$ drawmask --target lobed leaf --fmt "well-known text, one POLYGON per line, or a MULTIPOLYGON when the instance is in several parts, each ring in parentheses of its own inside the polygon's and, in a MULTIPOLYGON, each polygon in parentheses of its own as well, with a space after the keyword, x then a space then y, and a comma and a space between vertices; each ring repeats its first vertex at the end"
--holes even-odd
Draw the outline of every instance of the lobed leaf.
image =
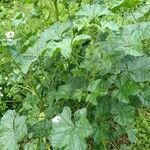
POLYGON ((18 142, 20 142, 24 137, 27 133, 26 118, 25 116, 20 116, 13 110, 8 110, 3 116, 1 120, 0 131, 0 144, 1 150, 19 150, 19 147, 18 142))
POLYGON ((50 140, 52 144, 53 148, 58 149, 70 150, 74 150, 76 149, 81 150, 85 150, 87 149, 87 145, 85 141, 85 137, 86 139, 92 133, 92 129, 87 119, 86 118, 86 109, 81 109, 75 112, 74 117, 74 123, 71 119, 71 112, 70 108, 66 107, 64 107, 63 111, 60 115, 61 119, 60 122, 56 123, 53 123, 52 128, 52 132, 50 136, 50 140))

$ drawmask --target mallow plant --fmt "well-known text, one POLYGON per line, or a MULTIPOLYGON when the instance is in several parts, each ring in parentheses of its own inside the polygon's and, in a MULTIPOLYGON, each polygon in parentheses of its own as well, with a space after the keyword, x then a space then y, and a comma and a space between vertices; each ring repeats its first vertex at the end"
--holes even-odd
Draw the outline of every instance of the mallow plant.
MULTIPOLYGON (((122 149, 138 142, 137 131, 135 123, 135 118, 139 109, 150 107, 150 54, 149 49, 150 31, 149 12, 147 11, 150 7, 150 1, 138 0, 120 0, 106 1, 72 0, 68 1, 64 0, 50 0, 34 1, 26 0, 22 2, 14 2, 27 9, 18 12, 15 18, 9 20, 13 22, 11 29, 9 23, 2 18, 3 25, 1 25, 3 34, 0 34, 0 102, 1 115, 0 130, 0 150, 17 150, 21 149, 26 150, 91 150, 122 149)), ((9 9, 4 5, 2 11, 5 15, 4 9, 9 9)))

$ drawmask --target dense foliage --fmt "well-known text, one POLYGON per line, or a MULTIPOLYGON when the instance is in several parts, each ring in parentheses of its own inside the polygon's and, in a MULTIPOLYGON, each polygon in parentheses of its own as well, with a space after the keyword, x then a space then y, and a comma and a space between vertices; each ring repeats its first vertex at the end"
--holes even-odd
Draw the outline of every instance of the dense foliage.
POLYGON ((1 118, 0 131, 0 150, 53 150, 91 150, 122 149, 149 150, 150 146, 150 113, 148 110, 150 107, 150 20, 150 0, 44 0, 2 0, 0 3, 0 114, 1 118))

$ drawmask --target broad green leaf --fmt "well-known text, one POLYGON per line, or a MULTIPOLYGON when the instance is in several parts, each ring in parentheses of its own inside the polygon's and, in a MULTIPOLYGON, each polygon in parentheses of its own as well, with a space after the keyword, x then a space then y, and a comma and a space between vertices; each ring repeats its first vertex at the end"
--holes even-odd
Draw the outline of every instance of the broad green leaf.
POLYGON ((106 29, 107 28, 113 31, 119 31, 119 25, 113 21, 107 22, 108 21, 105 21, 101 22, 102 29, 105 31, 106 29))
POLYGON ((127 131, 128 136, 128 140, 132 143, 136 143, 138 140, 138 138, 136 136, 137 130, 135 129, 131 129, 127 131))
POLYGON ((81 17, 74 20, 73 25, 74 23, 74 28, 75 26, 78 30, 79 32, 84 26, 88 26, 89 27, 90 26, 90 22, 89 17, 88 19, 85 15, 85 17, 81 17))
POLYGON ((88 5, 82 6, 84 7, 75 14, 78 16, 85 16, 91 19, 96 17, 106 15, 111 14, 111 13, 105 5, 94 4, 92 5, 86 4, 88 5))
POLYGON ((27 143, 24 147, 24 150, 36 150, 37 148, 38 143, 38 139, 36 139, 32 141, 27 143))
POLYGON ((114 92, 113 90, 113 95, 114 97, 119 99, 119 101, 121 101, 125 103, 129 103, 129 96, 138 94, 140 92, 140 88, 137 84, 132 81, 127 77, 123 77, 118 81, 117 80, 116 85, 118 89, 117 88, 114 92))
POLYGON ((145 56, 146 57, 129 57, 124 61, 126 61, 127 69, 131 72, 133 72, 137 70, 142 70, 140 69, 144 70, 142 69, 148 69, 150 66, 150 58, 145 56))
POLYGON ((50 136, 50 140, 54 149, 61 149, 63 148, 65 150, 85 150, 87 149, 87 145, 85 139, 86 138, 92 133, 92 129, 87 119, 86 118, 86 109, 81 109, 75 112, 73 122, 71 119, 71 112, 70 108, 66 107, 64 107, 63 112, 59 115, 61 118, 61 120, 57 123, 53 123, 52 126, 52 132, 50 136))
MULTIPOLYGON (((55 24, 51 26, 43 32, 41 34, 39 40, 37 40, 37 41, 33 46, 28 48, 27 50, 23 55, 23 59, 21 63, 21 67, 23 72, 26 73, 27 73, 29 68, 32 63, 33 62, 40 56, 43 51, 44 50, 46 49, 46 45, 47 41, 54 40, 61 40, 63 32, 64 32, 70 27, 70 23, 69 22, 65 23, 61 24, 63 23, 58 22, 56 23, 55 24)), ((68 52, 64 52, 64 49, 62 50, 63 52, 62 52, 66 57, 66 55, 68 56, 70 52, 70 50, 65 50, 68 52)), ((63 40, 65 41, 60 44, 64 45, 62 44, 66 43, 66 40, 63 40)))
POLYGON ((126 61, 125 65, 126 65, 128 70, 130 73, 131 77, 134 81, 139 82, 150 81, 150 58, 148 57, 136 57, 138 58, 131 57, 131 58, 124 60, 126 61))
POLYGON ((127 16, 127 19, 131 20, 135 20, 135 21, 147 14, 150 10, 150 1, 147 1, 145 5, 144 3, 144 5, 139 7, 140 8, 136 8, 138 9, 134 11, 127 16))
POLYGON ((69 99, 71 92, 71 85, 70 84, 66 84, 66 85, 59 86, 58 90, 59 91, 55 92, 55 96, 56 100, 65 99, 65 100, 69 99))
POLYGON ((98 88, 99 85, 101 80, 99 79, 97 80, 96 80, 90 83, 88 87, 88 91, 93 92, 97 89, 95 88, 98 88))
POLYGON ((77 35, 73 40, 73 42, 72 40, 73 45, 77 45, 83 42, 84 41, 91 39, 91 37, 90 36, 85 34, 80 34, 82 35, 77 35))
POLYGON ((124 103, 119 102, 119 103, 114 104, 111 110, 111 112, 114 116, 114 121, 118 123, 119 125, 124 126, 125 126, 133 122, 134 120, 134 109, 135 111, 134 107, 133 107, 130 105, 128 105, 124 103))
POLYGON ((40 110, 37 105, 38 105, 37 98, 37 97, 32 95, 28 95, 26 99, 25 98, 23 102, 22 106, 23 104, 22 109, 26 112, 28 113, 26 115, 28 123, 31 125, 32 125, 38 122, 38 115, 40 114, 40 110))
POLYGON ((150 81, 150 69, 143 68, 143 69, 133 71, 131 74, 132 79, 137 82, 141 82, 150 81))
POLYGON ((123 7, 126 8, 131 8, 136 5, 139 1, 140 0, 114 0, 112 1, 112 5, 111 9, 116 10, 118 10, 123 7))
POLYGON ((20 142, 24 137, 27 133, 26 121, 26 117, 24 116, 19 116, 16 112, 12 110, 8 110, 3 116, 1 120, 0 131, 0 144, 1 150, 19 150, 18 142, 20 142))
POLYGON ((106 49, 110 50, 111 51, 123 52, 126 55, 138 56, 142 56, 144 55, 143 50, 142 40, 150 38, 150 32, 149 34, 150 27, 150 23, 148 22, 143 22, 145 23, 141 23, 124 26, 122 29, 122 32, 120 32, 120 35, 114 35, 109 37, 107 42, 102 42, 100 45, 106 49))
POLYGON ((98 79, 90 83, 89 84, 87 89, 89 93, 90 92, 91 93, 87 95, 86 100, 88 102, 90 102, 95 105, 97 104, 98 98, 103 96, 106 95, 106 91, 101 87, 100 86, 100 81, 102 80, 98 79))
POLYGON ((53 41, 48 43, 46 47, 46 48, 50 49, 50 54, 51 56, 56 49, 60 49, 62 56, 65 56, 63 57, 68 58, 71 54, 72 49, 71 46, 71 38, 68 38, 64 39, 62 41, 58 42, 53 41))
POLYGON ((150 22, 140 22, 142 23, 138 23, 124 26, 123 28, 122 35, 124 37, 132 37, 130 38, 134 41, 140 39, 140 40, 149 39, 150 37, 150 31, 149 33, 150 29, 150 22))
POLYGON ((29 132, 31 132, 32 133, 34 138, 39 138, 44 137, 49 135, 51 129, 50 122, 47 120, 43 120, 41 121, 40 121, 35 124, 34 124, 30 127, 29 132))
POLYGON ((60 86, 59 87, 57 92, 55 92, 55 96, 56 100, 65 99, 63 100, 68 100, 69 98, 73 98, 75 93, 76 93, 77 90, 86 88, 87 84, 88 84, 86 79, 85 79, 81 77, 75 77, 73 78, 67 82, 68 83, 60 86))
POLYGON ((94 129, 93 133, 94 131, 94 141, 95 143, 98 147, 99 148, 103 149, 101 150, 105 149, 106 145, 107 145, 109 140, 110 140, 110 135, 109 130, 110 132, 110 127, 109 123, 105 121, 106 122, 100 122, 99 125, 96 125, 93 127, 94 129))
POLYGON ((139 41, 135 41, 130 38, 132 37, 111 37, 111 39, 109 41, 100 43, 100 44, 103 48, 105 50, 109 50, 111 52, 120 52, 125 55, 139 56, 143 56, 144 55, 141 42, 139 41))
POLYGON ((109 119, 110 115, 110 112, 112 103, 110 97, 106 96, 102 98, 101 97, 100 101, 99 101, 97 106, 96 107, 96 113, 95 117, 96 119, 102 121, 100 122, 104 122, 104 121, 109 119))
POLYGON ((110 122, 107 120, 109 120, 111 116, 110 112, 111 108, 111 101, 110 97, 106 96, 102 98, 101 98, 96 107, 95 116, 94 114, 95 118, 95 121, 99 121, 98 122, 96 125, 94 122, 93 126, 94 132, 93 130, 94 134, 93 134, 94 136, 94 140, 95 144, 99 147, 101 147, 101 149, 106 149, 103 147, 106 147, 109 141, 111 136, 110 131, 111 127, 110 126, 110 122))
POLYGON ((111 9, 115 9, 114 8, 119 6, 126 0, 112 0, 111 3, 112 7, 111 5, 111 9))
POLYGON ((139 98, 143 105, 149 108, 150 108, 150 91, 149 93, 150 89, 149 87, 145 89, 144 88, 144 92, 143 90, 139 95, 138 93, 139 98))
POLYGON ((89 102, 94 105, 97 105, 97 101, 98 93, 91 93, 93 94, 88 94, 86 98, 86 102, 89 102))

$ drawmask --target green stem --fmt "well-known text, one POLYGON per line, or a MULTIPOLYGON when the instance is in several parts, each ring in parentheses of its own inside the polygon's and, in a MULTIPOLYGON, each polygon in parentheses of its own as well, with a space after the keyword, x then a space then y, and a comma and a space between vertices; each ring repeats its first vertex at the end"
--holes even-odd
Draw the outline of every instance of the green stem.
POLYGON ((32 92, 33 90, 33 92, 39 100, 41 103, 41 96, 37 90, 33 82, 32 83, 32 79, 33 81, 32 76, 33 78, 32 73, 31 75, 29 71, 28 77, 26 74, 25 77, 28 82, 29 79, 29 82, 30 80, 29 85, 31 89, 32 92))
POLYGON ((21 85, 18 85, 16 86, 26 90, 31 92, 32 94, 32 90, 28 88, 21 85))
MULTIPOLYGON (((28 84, 31 89, 27 88, 23 88, 25 89, 29 91, 30 91, 30 92, 35 94, 41 103, 41 97, 37 90, 32 81, 32 75, 29 74, 28 76, 21 71, 21 73, 24 77, 26 80, 26 81, 30 80, 30 83, 28 84)), ((13 61, 16 67, 20 70, 21 70, 19 65, 18 65, 14 59, 11 55, 12 54, 9 54, 10 58, 12 58, 13 61)))
POLYGON ((15 101, 0 101, 3 103, 21 103, 18 101, 19 102, 15 101))
POLYGON ((57 1, 52 2, 54 3, 55 12, 56 20, 57 21, 59 21, 59 13, 57 1))

